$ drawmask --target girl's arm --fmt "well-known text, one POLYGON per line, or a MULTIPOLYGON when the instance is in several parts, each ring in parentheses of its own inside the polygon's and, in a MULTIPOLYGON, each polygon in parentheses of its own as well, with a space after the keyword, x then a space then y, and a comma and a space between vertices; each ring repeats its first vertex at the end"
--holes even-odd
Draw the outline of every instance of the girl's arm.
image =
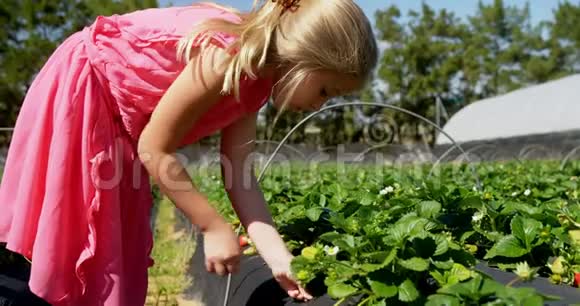
POLYGON ((224 79, 223 72, 212 69, 212 63, 226 55, 224 50, 213 48, 201 55, 198 48, 192 58, 161 99, 153 112, 150 120, 140 135, 138 146, 139 157, 153 179, 159 186, 162 192, 170 198, 178 208, 182 210, 192 222, 204 229, 219 219, 217 212, 208 205, 203 195, 198 192, 192 182, 191 178, 174 155, 186 134, 191 130, 195 122, 215 103, 219 100, 221 87, 224 79))
POLYGON ((195 122, 213 105, 221 98, 221 90, 224 78, 224 71, 214 69, 215 64, 228 56, 224 50, 214 47, 201 54, 197 49, 191 60, 160 100, 151 117, 150 121, 144 129, 139 139, 138 146, 139 157, 161 191, 170 198, 177 207, 187 216, 191 223, 198 226, 204 234, 204 251, 206 258, 206 267, 208 271, 223 275, 227 272, 235 272, 238 266, 240 250, 236 237, 230 226, 210 204, 206 197, 197 190, 188 174, 174 154, 185 136, 192 128, 195 122))
POLYGON ((280 262, 285 263, 292 256, 275 228, 273 221, 258 183, 253 171, 252 154, 255 147, 254 142, 256 135, 256 114, 251 114, 239 120, 222 131, 221 138, 222 179, 232 205, 242 224, 245 228, 260 254, 267 263, 274 265, 280 262))
POLYGON ((290 267, 292 256, 276 229, 262 192, 253 171, 252 155, 254 148, 254 141, 256 137, 256 113, 244 117, 222 131, 221 140, 222 177, 230 200, 242 224, 245 228, 260 254, 271 269, 275 278, 291 297, 299 299, 311 299, 312 296, 299 286, 291 274, 290 267))

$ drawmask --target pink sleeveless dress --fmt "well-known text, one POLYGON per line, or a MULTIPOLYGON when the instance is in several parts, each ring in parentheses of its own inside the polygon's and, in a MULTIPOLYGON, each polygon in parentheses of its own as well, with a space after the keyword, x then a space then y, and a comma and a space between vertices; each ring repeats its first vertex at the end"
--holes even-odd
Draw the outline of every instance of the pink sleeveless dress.
MULTIPOLYGON (((139 306, 144 304, 147 287, 147 270, 153 263, 150 257, 153 242, 149 222, 152 200, 148 176, 136 154, 136 142, 159 99, 184 67, 176 58, 176 44, 197 22, 215 17, 239 22, 237 15, 207 6, 188 6, 144 10, 124 15, 97 18, 93 25, 73 35, 60 45, 34 80, 22 106, 15 128, 0 188, 0 242, 7 242, 7 248, 31 259, 33 263, 29 284, 32 292, 54 305, 70 305, 139 306)), ((272 86, 271 80, 243 78, 241 85, 241 102, 226 96, 202 117, 183 141, 183 145, 190 144, 227 126, 246 114, 256 112, 267 102, 272 86)), ((221 47, 229 45, 235 38, 222 33, 214 37, 213 43, 221 47)))

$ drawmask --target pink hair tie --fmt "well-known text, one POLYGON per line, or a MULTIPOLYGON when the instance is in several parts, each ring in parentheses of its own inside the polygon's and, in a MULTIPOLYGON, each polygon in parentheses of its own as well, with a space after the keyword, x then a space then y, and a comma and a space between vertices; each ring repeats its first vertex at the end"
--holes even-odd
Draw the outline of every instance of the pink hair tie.
POLYGON ((293 12, 297 10, 299 6, 299 4, 298 6, 299 0, 272 0, 272 2, 274 2, 284 7, 284 11, 289 10, 293 12))

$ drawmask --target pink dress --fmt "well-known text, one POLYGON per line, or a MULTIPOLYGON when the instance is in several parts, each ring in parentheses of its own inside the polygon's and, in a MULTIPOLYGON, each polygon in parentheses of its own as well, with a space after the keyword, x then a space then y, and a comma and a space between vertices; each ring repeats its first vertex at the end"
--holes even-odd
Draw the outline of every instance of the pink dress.
MULTIPOLYGON (((78 305, 135 306, 144 304, 147 287, 147 270, 153 263, 150 257, 153 242, 149 222, 152 200, 148 176, 136 154, 136 142, 159 99, 184 67, 176 59, 176 42, 190 32, 196 23, 211 17, 239 20, 236 15, 208 6, 188 6, 144 10, 120 16, 100 17, 89 27, 73 35, 59 46, 35 79, 22 106, 15 128, 0 189, 0 242, 7 242, 8 249, 22 254, 33 261, 29 285, 32 292, 54 305, 78 305)), ((246 114, 258 111, 268 99, 272 85, 271 80, 243 78, 241 86, 241 103, 230 97, 225 97, 202 117, 183 141, 183 145, 190 144, 227 126, 246 114)), ((235 39, 222 33, 214 37, 213 44, 224 47, 235 39)))

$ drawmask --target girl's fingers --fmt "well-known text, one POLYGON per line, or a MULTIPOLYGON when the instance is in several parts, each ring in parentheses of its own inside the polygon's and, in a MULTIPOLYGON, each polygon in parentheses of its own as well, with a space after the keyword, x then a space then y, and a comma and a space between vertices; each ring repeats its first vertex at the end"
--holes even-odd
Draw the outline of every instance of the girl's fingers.
POLYGON ((286 291, 290 294, 290 292, 296 291, 298 292, 297 286, 295 286, 294 282, 293 282, 284 275, 277 277, 277 280, 280 286, 286 291))
POLYGON ((240 257, 235 256, 231 258, 224 261, 224 265, 227 273, 233 273, 231 274, 237 273, 237 272, 239 269, 240 261, 240 257))
POLYGON ((214 263, 215 271, 218 275, 223 276, 226 274, 226 268, 224 264, 220 263, 214 263))
POLYGON ((223 276, 229 273, 235 274, 239 269, 239 259, 234 258, 230 261, 225 261, 221 260, 211 259, 206 260, 206 268, 209 273, 215 273, 221 276, 223 276))
POLYGON ((300 293, 306 300, 310 300, 313 299, 313 296, 308 293, 305 289, 300 286, 298 287, 300 292, 300 293))
POLYGON ((278 281, 282 288, 287 292, 288 296, 292 297, 293 299, 304 300, 308 300, 312 299, 312 296, 306 292, 303 288, 299 286, 297 282, 291 278, 287 276, 282 276, 278 278, 278 281))
POLYGON ((288 290, 287 293, 291 298, 296 299, 300 299, 300 294, 299 290, 288 290))
MULTIPOLYGON (((294 288, 296 288, 291 291, 296 292, 296 297, 292 297, 294 298, 302 300, 309 300, 313 299, 312 295, 311 295, 293 279, 291 278, 290 278, 287 280, 291 283, 290 287, 294 288)), ((288 292, 290 293, 290 289, 288 292)))
POLYGON ((226 264, 226 268, 227 272, 232 274, 237 273, 238 269, 238 264, 236 263, 228 263, 230 264, 226 264))
POLYGON ((206 260, 206 262, 205 263, 207 272, 211 273, 215 272, 214 266, 212 262, 210 260, 206 260))

